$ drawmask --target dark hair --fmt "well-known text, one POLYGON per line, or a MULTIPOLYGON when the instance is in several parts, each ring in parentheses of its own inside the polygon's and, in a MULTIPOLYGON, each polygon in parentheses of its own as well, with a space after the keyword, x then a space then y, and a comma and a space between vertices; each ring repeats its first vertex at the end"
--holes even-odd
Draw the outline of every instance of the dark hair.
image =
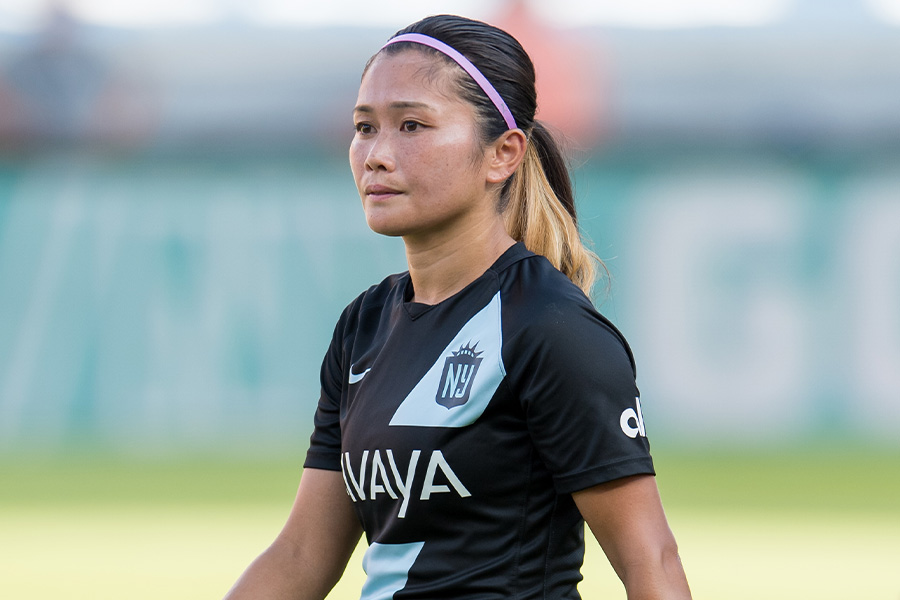
MULTIPOLYGON (((521 44, 507 32, 483 22, 453 15, 438 15, 425 18, 397 32, 392 38, 406 33, 419 33, 441 41, 457 50, 476 66, 503 98, 519 127, 529 139, 526 156, 519 168, 504 184, 498 208, 505 215, 508 231, 513 238, 524 242, 529 249, 545 256, 589 295, 595 276, 596 256, 584 246, 576 225, 577 219, 571 180, 567 165, 559 146, 550 131, 535 118, 537 103, 534 65, 521 44)), ((461 97, 476 107, 480 139, 486 146, 509 129, 497 108, 474 80, 459 68, 458 83, 461 97)), ((385 47, 380 51, 392 54, 411 49, 432 54, 451 64, 457 64, 438 50, 412 42, 399 42, 385 47)))

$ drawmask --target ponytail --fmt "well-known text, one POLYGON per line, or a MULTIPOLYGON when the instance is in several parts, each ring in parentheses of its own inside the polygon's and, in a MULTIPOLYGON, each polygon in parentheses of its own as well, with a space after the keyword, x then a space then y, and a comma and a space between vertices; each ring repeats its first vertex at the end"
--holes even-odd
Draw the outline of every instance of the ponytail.
POLYGON ((605 271, 605 266, 583 242, 578 229, 571 182, 566 164, 552 135, 539 121, 535 121, 523 162, 511 178, 507 187, 503 204, 507 231, 516 241, 523 241, 528 249, 547 258, 559 270, 572 280, 589 298, 596 278, 598 266, 605 271))

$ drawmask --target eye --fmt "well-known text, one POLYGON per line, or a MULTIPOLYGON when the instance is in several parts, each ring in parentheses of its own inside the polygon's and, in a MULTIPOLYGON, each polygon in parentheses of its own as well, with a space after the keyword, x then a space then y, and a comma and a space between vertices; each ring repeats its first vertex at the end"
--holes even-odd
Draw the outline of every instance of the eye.
POLYGON ((409 120, 402 122, 401 129, 405 132, 411 133, 416 131, 422 126, 418 122, 409 120))
POLYGON ((355 125, 355 130, 359 133, 364 135, 372 133, 375 130, 371 124, 364 122, 360 122, 355 125))

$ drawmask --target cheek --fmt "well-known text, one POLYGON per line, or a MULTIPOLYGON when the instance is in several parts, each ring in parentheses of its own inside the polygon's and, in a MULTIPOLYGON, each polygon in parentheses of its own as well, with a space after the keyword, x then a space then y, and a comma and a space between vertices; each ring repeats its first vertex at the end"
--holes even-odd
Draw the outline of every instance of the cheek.
POLYGON ((453 182, 457 181, 462 177, 471 178, 477 174, 477 157, 473 153, 472 145, 466 140, 453 140, 435 146, 418 155, 417 159, 422 171, 429 174, 429 178, 439 188, 443 188, 448 181, 453 182))
POLYGON ((355 142, 350 144, 349 155, 349 163, 355 182, 359 185, 361 176, 364 169, 365 155, 361 147, 355 142))
POLYGON ((448 149, 447 155, 453 152, 454 162, 454 170, 458 172, 464 172, 473 177, 480 172, 485 163, 486 157, 486 149, 480 142, 477 131, 468 127, 460 127, 457 135, 453 139, 447 141, 452 145, 452 149, 448 149))

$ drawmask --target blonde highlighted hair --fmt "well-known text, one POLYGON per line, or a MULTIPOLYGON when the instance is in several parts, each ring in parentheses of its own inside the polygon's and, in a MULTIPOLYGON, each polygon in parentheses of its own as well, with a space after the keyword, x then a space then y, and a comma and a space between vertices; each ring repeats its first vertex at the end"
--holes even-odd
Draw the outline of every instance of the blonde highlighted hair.
POLYGON ((529 140, 524 160, 507 185, 502 203, 507 231, 516 241, 523 241, 528 249, 545 257, 590 297, 599 270, 606 271, 603 263, 585 244, 578 229, 568 171, 552 135, 539 122, 535 122, 535 127, 529 140), (564 176, 564 181, 551 182, 548 175, 558 180, 564 176))

